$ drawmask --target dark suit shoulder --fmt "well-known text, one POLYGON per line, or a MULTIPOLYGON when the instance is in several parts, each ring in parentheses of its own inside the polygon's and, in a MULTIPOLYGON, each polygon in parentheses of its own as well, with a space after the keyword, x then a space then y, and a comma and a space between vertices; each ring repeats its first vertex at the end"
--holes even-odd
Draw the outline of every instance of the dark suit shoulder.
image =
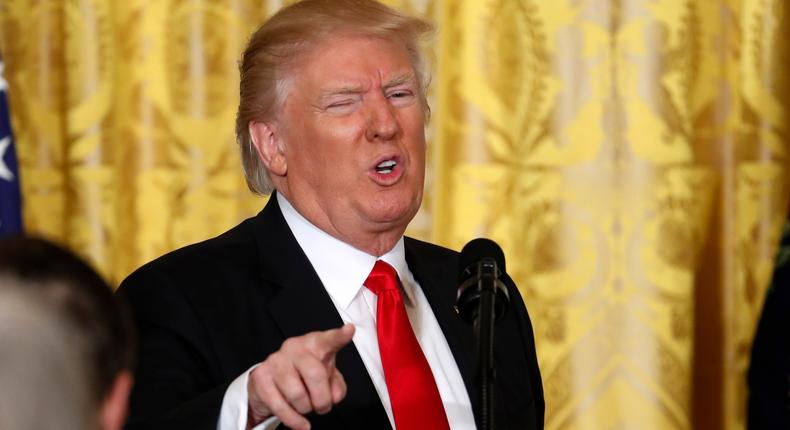
POLYGON ((216 262, 231 263, 238 257, 242 257, 256 252, 255 243, 252 231, 252 218, 246 220, 219 236, 180 248, 165 254, 145 264, 133 272, 127 279, 145 275, 152 272, 165 272, 172 273, 186 270, 193 271, 215 271, 217 267, 216 262))
POLYGON ((456 263, 460 255, 460 253, 451 249, 435 244, 410 237, 404 237, 404 244, 408 252, 412 252, 421 258, 426 258, 434 260, 440 260, 451 263, 456 263))
POLYGON ((179 428, 215 428, 225 390, 231 381, 255 363, 261 361, 283 340, 272 323, 266 320, 265 305, 257 294, 259 285, 257 266, 259 256, 253 218, 214 238, 172 251, 142 266, 123 281, 118 291, 128 302, 139 333, 139 350, 135 387, 131 395, 129 428, 139 429, 179 428))
POLYGON ((254 219, 248 219, 230 230, 216 237, 172 251, 144 265, 128 276, 119 286, 118 293, 126 299, 139 325, 143 321, 169 327, 175 332, 188 333, 191 337, 202 333, 196 327, 203 327, 219 338, 227 338, 224 320, 215 317, 224 313, 226 308, 237 308, 239 303, 249 303, 250 285, 255 285, 258 253, 252 226, 254 219))
POLYGON ((458 256, 459 252, 453 250, 439 245, 417 239, 411 237, 405 236, 404 238, 405 244, 408 248, 410 246, 425 252, 433 253, 437 255, 441 255, 447 257, 458 256))

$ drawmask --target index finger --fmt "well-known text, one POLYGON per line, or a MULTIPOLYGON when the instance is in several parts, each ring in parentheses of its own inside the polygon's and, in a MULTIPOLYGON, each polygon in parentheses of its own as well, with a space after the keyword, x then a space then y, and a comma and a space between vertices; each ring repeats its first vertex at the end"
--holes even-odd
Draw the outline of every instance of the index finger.
POLYGON ((325 358, 334 355, 352 340, 355 329, 355 325, 348 323, 341 327, 317 333, 314 344, 325 358))

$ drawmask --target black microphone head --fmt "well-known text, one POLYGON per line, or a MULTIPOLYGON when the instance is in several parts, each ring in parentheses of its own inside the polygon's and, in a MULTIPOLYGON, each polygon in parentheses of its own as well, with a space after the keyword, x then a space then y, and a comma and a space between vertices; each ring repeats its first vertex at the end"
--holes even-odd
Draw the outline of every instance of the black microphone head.
POLYGON ((494 313, 495 320, 499 319, 505 314, 509 299, 509 294, 504 284, 498 279, 501 274, 505 272, 505 260, 504 253, 497 243, 491 240, 483 238, 479 238, 471 241, 465 245, 459 258, 459 287, 456 302, 456 310, 462 318, 471 323, 476 323, 480 312, 480 305, 483 288, 481 283, 485 279, 493 283, 496 299, 494 313), (484 273, 487 267, 488 272, 484 273))
POLYGON ((504 253, 499 245, 495 242, 489 239, 483 238, 477 238, 467 243, 461 251, 459 266, 461 270, 459 274, 459 281, 462 281, 470 275, 464 273, 470 266, 487 257, 495 260, 498 268, 501 272, 505 272, 505 258, 504 253))

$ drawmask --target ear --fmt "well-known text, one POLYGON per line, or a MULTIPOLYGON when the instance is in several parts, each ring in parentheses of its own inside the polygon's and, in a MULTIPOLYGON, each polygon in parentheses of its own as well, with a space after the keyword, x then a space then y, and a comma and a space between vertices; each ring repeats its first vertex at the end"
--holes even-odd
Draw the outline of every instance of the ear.
POLYGON ((122 370, 116 377, 110 390, 104 399, 100 412, 100 422, 102 430, 121 430, 126 419, 128 411, 128 402, 129 396, 133 383, 133 378, 130 371, 122 370))
POLYGON ((253 144, 257 152, 260 159, 264 164, 272 175, 279 176, 285 176, 287 172, 287 164, 284 152, 284 146, 280 135, 277 131, 276 126, 271 123, 251 121, 248 126, 249 133, 252 139, 253 144))

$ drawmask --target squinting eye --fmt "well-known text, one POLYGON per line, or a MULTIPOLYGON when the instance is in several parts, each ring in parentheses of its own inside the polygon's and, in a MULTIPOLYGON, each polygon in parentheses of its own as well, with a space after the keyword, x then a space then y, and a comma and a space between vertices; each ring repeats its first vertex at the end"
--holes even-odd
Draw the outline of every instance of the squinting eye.
POLYGON ((395 98, 402 98, 407 97, 411 95, 411 93, 407 91, 398 91, 391 94, 390 93, 390 97, 395 98))
POLYGON ((336 114, 345 114, 349 113, 354 110, 356 104, 355 100, 346 99, 333 102, 326 106, 325 111, 336 114))
POLYGON ((414 92, 410 90, 395 90, 387 95, 387 97, 394 106, 409 106, 413 103, 415 99, 414 92))

